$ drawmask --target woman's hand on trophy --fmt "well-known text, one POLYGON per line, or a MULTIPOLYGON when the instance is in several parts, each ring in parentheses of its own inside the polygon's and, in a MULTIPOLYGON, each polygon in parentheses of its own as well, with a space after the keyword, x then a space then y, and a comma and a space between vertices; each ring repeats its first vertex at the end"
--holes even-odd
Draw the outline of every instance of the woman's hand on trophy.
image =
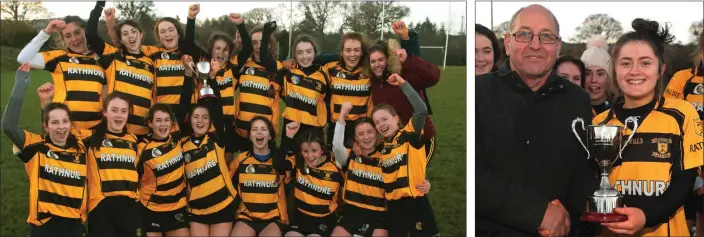
POLYGON ((210 61, 210 63, 211 69, 209 73, 210 79, 215 79, 217 74, 220 69, 221 66, 218 60, 214 58, 213 57, 210 61))
POLYGON ((615 208, 614 212, 618 214, 626 215, 628 216, 628 220, 622 222, 606 223, 602 223, 601 225, 608 228, 612 232, 616 234, 633 235, 640 231, 644 228, 646 222, 646 218, 644 213, 641 209, 633 207, 625 207, 621 208, 615 208))
POLYGON ((191 68, 190 64, 191 64, 193 60, 191 56, 189 55, 184 55, 182 58, 182 63, 185 69, 184 70, 184 74, 187 76, 192 76, 194 72, 193 71, 191 68))

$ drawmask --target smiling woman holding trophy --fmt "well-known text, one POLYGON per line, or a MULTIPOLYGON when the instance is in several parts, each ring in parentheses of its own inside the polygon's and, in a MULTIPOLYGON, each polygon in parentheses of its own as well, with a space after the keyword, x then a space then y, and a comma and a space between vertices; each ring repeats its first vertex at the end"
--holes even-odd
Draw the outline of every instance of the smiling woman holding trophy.
POLYGON ((583 221, 601 223, 603 235, 624 234, 642 236, 689 236, 683 207, 686 196, 691 191, 699 167, 703 165, 703 142, 701 121, 691 104, 682 100, 663 97, 663 74, 666 68, 664 62, 664 45, 673 39, 668 33, 668 27, 660 28, 657 22, 637 19, 631 23, 635 31, 623 35, 616 43, 611 56, 614 79, 609 83, 614 83, 623 94, 610 109, 596 116, 587 130, 587 140, 583 144, 589 153, 589 159, 594 159, 601 167, 602 182, 599 189, 589 198, 587 211, 582 217, 583 221))

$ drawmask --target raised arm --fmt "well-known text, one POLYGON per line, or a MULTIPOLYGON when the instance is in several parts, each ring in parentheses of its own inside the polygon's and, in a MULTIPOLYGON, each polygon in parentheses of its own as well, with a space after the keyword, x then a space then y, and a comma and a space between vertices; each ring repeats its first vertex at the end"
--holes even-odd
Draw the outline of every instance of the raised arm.
POLYGON ((24 63, 16 72, 15 82, 7 105, 3 114, 2 123, 2 131, 8 136, 15 146, 20 147, 24 147, 25 139, 25 135, 23 130, 19 128, 19 118, 25 92, 29 86, 30 80, 30 72, 29 74, 30 67, 28 63, 24 63))
POLYGON ((392 28, 397 36, 401 39, 400 43, 402 48, 406 50, 407 53, 413 55, 420 56, 420 46, 418 38, 416 32, 409 32, 408 28, 403 21, 394 21, 392 24, 392 28))
POLYGON ((428 112, 425 104, 422 99, 411 85, 397 74, 392 74, 388 80, 389 84, 400 87, 402 91, 406 96, 409 102, 412 106, 414 111, 410 121, 414 129, 414 132, 420 140, 421 132, 425 124, 426 117, 428 116, 428 112))
POLYGON ((39 31, 39 32, 20 52, 17 57, 18 63, 23 64, 28 62, 32 69, 45 69, 45 59, 43 55, 39 51, 46 41, 51 38, 51 34, 56 33, 65 26, 65 22, 61 20, 52 20, 45 29, 39 31))
POLYGON ((262 35, 261 47, 259 51, 260 55, 261 64, 266 68, 268 72, 272 73, 276 73, 278 70, 276 60, 270 54, 269 46, 270 42, 271 35, 276 28, 276 21, 272 22, 268 22, 264 24, 262 35))
POLYGON ((116 29, 115 18, 115 8, 109 8, 104 10, 106 26, 109 36, 112 41, 114 46, 117 48, 121 47, 118 31, 118 29, 116 29))
MULTIPOLYGON (((279 148, 279 152, 275 152, 276 156, 273 161, 274 168, 280 173, 284 173, 286 171, 293 169, 293 164, 286 158, 289 154, 288 151, 293 150, 293 143, 288 143, 281 142, 281 147, 279 148)), ((285 125, 285 132, 284 136, 290 140, 292 140, 295 135, 298 131, 300 127, 300 123, 296 122, 291 122, 285 125)))
POLYGON ((195 30, 196 26, 195 21, 196 17, 200 10, 199 4, 194 4, 189 7, 186 27, 185 38, 183 42, 178 46, 183 46, 184 53, 192 56, 195 61, 199 60, 201 56, 200 51, 198 47, 195 42, 195 30))
POLYGON ((341 105, 340 114, 337 122, 336 122, 334 134, 332 142, 332 149, 337 162, 339 163, 341 167, 346 165, 349 154, 344 144, 344 138, 346 121, 345 120, 347 114, 351 111, 352 107, 351 103, 346 102, 341 105))
MULTIPOLYGON (((240 50, 237 55, 237 63, 238 67, 242 67, 246 63, 247 59, 252 55, 253 48, 250 35, 246 31, 245 25, 241 14, 237 13, 230 13, 229 17, 232 23, 233 23, 237 26, 237 30, 240 40, 242 48, 240 50)), ((238 68, 233 71, 235 72, 239 72, 239 68, 238 68)))
POLYGON ((98 33, 98 23, 103 9, 105 5, 105 1, 97 1, 95 6, 93 10, 91 11, 89 19, 86 26, 86 32, 85 30, 86 38, 87 42, 90 48, 97 54, 101 56, 103 55, 105 46, 105 42, 101 39, 98 33))

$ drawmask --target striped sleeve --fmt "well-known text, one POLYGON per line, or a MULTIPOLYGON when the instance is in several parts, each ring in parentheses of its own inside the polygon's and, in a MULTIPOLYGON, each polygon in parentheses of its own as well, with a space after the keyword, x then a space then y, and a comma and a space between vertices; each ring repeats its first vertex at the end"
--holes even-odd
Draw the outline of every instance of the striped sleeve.
POLYGON ((21 148, 13 145, 13 153, 18 157, 25 163, 29 163, 38 151, 40 147, 43 143, 43 139, 41 135, 32 133, 23 129, 25 136, 25 141, 21 148))
POLYGON ((67 56, 67 52, 64 50, 54 50, 50 51, 40 52, 44 59, 45 66, 45 70, 50 72, 54 72, 59 63, 59 59, 63 56, 67 56))

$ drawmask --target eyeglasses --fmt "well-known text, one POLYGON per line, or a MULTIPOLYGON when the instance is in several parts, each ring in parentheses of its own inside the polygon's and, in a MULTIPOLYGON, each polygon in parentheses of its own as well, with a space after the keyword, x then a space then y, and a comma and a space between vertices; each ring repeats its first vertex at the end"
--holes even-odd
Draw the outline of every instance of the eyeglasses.
MULTIPOLYGON (((510 35, 514 36, 515 40, 519 42, 531 42, 534 36, 535 35, 531 32, 527 32, 519 31, 520 32, 511 33, 510 35)), ((549 33, 542 33, 537 36, 539 37, 539 41, 544 44, 555 44, 560 38, 559 36, 549 33)))

